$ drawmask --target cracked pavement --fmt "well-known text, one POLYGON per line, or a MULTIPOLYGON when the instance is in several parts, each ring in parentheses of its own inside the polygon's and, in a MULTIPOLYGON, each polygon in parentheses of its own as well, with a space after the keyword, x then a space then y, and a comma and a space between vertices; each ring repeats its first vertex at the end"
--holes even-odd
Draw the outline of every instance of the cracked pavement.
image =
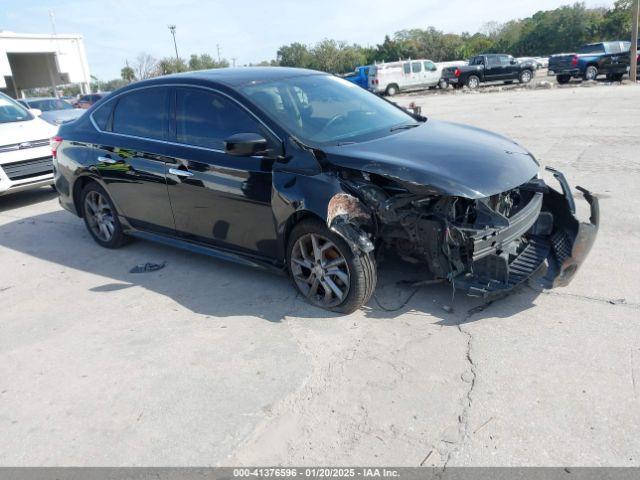
POLYGON ((640 86, 603 86, 463 95, 397 96, 397 103, 417 102, 428 116, 480 126, 516 139, 543 163, 564 170, 572 185, 583 185, 601 195, 602 226, 591 256, 569 287, 548 292, 525 286, 506 298, 487 304, 455 294, 445 285, 427 285, 416 290, 396 284, 401 279, 421 280, 420 268, 383 262, 375 301, 350 316, 337 317, 310 306, 298 298, 286 278, 140 241, 113 252, 95 246, 80 220, 61 210, 47 188, 0 198, 0 428, 6 441, 0 443, 0 465, 347 465, 559 465, 640 466, 640 448, 640 198, 640 86), (167 261, 163 270, 137 275, 128 272, 135 264, 167 261))

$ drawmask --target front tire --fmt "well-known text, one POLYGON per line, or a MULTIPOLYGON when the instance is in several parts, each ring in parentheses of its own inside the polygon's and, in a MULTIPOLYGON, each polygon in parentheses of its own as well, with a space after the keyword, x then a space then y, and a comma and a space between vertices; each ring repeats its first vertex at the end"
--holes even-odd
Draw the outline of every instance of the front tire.
POLYGON ((571 76, 569 75, 557 75, 556 78, 557 82, 562 85, 565 84, 569 83, 571 79, 571 76))
POLYGON ((295 287, 311 304, 330 311, 347 314, 352 313, 368 301, 374 291, 377 279, 376 267, 373 256, 367 253, 353 251, 342 237, 327 228, 325 224, 318 219, 306 219, 294 227, 289 238, 287 252, 287 267, 295 287))
POLYGON ((525 69, 520 73, 519 78, 520 83, 524 84, 528 84, 532 79, 533 78, 533 74, 531 70, 527 70, 525 69))
POLYGON ((120 247, 126 243, 128 239, 124 233, 118 218, 117 212, 107 192, 98 184, 94 182, 88 184, 83 190, 81 194, 81 203, 83 216, 87 229, 95 241, 100 245, 106 248, 114 249, 120 247))

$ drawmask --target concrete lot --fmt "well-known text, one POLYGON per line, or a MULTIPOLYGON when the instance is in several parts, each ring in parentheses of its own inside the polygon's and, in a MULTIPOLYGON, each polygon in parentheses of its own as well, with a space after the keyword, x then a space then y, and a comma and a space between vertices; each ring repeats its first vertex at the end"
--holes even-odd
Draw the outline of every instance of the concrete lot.
MULTIPOLYGON (((563 169, 573 185, 581 184, 601 194, 602 226, 592 254, 570 287, 540 294, 529 286, 481 310, 470 310, 479 303, 456 295, 453 314, 442 307, 451 304, 451 290, 444 286, 423 287, 399 311, 385 312, 374 301, 352 316, 334 317, 301 301, 285 278, 140 241, 114 252, 94 245, 80 220, 60 209, 54 196, 47 188, 0 199, 0 465, 228 465, 232 464, 551 465, 640 465, 640 151, 640 86, 603 86, 463 95, 397 97, 399 103, 417 101, 428 116, 474 124, 512 137, 535 153, 542 163, 563 169), (138 263, 167 261, 162 271, 136 275, 127 272, 138 263)), ((396 285, 398 278, 420 278, 418 273, 383 264, 377 298, 387 309, 401 304, 413 291, 396 285)))

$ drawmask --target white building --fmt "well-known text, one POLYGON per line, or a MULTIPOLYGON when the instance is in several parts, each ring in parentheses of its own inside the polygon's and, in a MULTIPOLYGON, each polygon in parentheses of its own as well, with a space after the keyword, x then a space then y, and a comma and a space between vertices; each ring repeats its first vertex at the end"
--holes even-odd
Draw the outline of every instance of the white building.
POLYGON ((54 87, 75 82, 80 85, 83 93, 90 93, 90 73, 82 36, 76 35, 23 34, 4 31, 0 31, 0 91, 17 98, 24 96, 23 90, 32 88, 47 87, 54 87))

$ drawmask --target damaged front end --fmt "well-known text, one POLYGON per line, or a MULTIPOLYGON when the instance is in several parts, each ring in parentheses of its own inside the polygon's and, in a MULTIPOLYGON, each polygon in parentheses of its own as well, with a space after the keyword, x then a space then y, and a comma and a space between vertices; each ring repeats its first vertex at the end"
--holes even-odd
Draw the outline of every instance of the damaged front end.
POLYGON ((520 284, 546 266, 546 273, 543 278, 546 287, 566 286, 588 255, 597 234, 599 219, 598 198, 585 189, 578 187, 591 208, 590 222, 580 222, 576 217, 575 203, 564 175, 555 169, 547 168, 560 184, 561 192, 550 187, 542 179, 536 178, 506 192, 479 199, 442 195, 426 187, 410 188, 381 176, 359 172, 345 175, 343 182, 349 193, 335 195, 329 205, 327 222, 329 227, 341 235, 355 248, 368 252, 379 246, 390 247, 406 259, 426 264, 433 276, 444 279, 473 296, 486 296, 505 292, 520 284))

